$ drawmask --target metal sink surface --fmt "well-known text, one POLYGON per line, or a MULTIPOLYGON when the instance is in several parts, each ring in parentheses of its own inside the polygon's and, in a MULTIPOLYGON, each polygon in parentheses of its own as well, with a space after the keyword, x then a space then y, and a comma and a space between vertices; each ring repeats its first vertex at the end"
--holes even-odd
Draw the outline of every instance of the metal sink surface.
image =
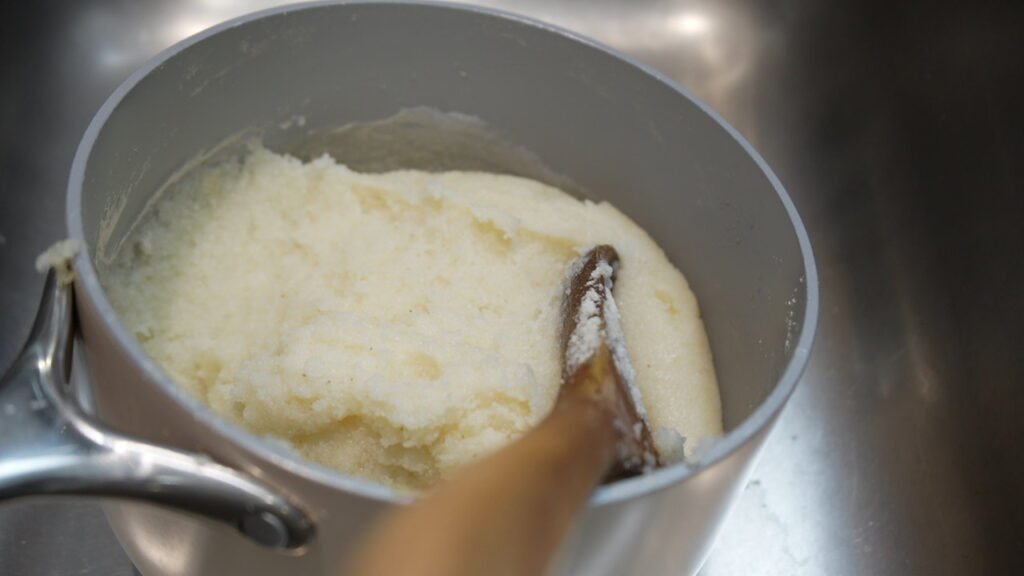
MULTIPOLYGON (((716 109, 756 146, 790 192, 809 230, 819 265, 823 296, 819 335, 810 365, 701 574, 787 575, 1024 574, 1024 468, 1017 442, 1024 437, 1024 267, 1024 191, 1020 77, 1024 69, 1024 3, 692 0, 492 0, 486 4, 536 17, 599 39, 665 72, 716 109)), ((34 256, 63 235, 65 184, 75 147, 93 113, 118 83, 152 54, 219 21, 277 3, 215 0, 139 1, 9 2, 2 5, 0 128, 0 366, 7 367, 27 334, 44 279, 33 270, 34 256)), ((94 502, 28 501, 0 508, 0 573, 13 575, 96 574, 119 576, 135 573, 94 502)))

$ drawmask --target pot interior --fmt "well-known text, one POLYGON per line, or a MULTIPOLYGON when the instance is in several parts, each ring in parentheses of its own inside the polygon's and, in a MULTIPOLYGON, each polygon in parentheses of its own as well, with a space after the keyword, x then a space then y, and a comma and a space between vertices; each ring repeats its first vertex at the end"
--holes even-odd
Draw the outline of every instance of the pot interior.
POLYGON ((648 231, 687 277, 700 302, 718 374, 726 431, 736 428, 768 397, 788 363, 805 320, 805 262, 794 225, 772 180, 736 137, 694 101, 646 71, 579 40, 533 24, 452 7, 382 4, 321 6, 277 14, 201 37, 140 76, 101 111, 81 182, 82 229, 100 279, 112 257, 165 184, 203 158, 236 152, 247 138, 259 136, 269 148, 308 157, 327 151, 355 169, 377 171, 395 168, 478 169, 522 175, 551 183, 578 195, 610 201, 648 231))

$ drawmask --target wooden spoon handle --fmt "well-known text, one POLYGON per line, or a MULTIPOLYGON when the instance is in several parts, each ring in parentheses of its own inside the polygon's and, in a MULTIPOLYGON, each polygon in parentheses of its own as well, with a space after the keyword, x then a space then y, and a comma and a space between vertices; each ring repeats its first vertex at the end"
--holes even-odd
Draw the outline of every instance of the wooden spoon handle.
POLYGON ((586 499, 615 457, 616 436, 609 412, 589 400, 560 400, 553 411, 540 425, 503 450, 471 466, 429 496, 384 520, 374 531, 349 575, 353 576, 521 576, 542 574, 586 499))

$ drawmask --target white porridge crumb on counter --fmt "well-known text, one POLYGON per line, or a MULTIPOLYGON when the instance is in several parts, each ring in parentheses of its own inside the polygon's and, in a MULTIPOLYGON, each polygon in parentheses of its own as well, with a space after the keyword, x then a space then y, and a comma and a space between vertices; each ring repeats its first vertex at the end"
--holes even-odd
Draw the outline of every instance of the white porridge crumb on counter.
POLYGON ((560 382, 560 313, 566 267, 582 252, 601 242, 613 245, 622 258, 614 292, 643 403, 661 451, 678 453, 683 439, 722 434, 718 387, 696 301, 682 276, 643 230, 609 204, 578 200, 554 188, 523 178, 482 173, 401 171, 383 174, 359 174, 325 156, 307 163, 257 147, 243 159, 200 170, 184 179, 160 203, 103 281, 117 310, 147 351, 177 381, 218 411, 253 431, 280 438, 304 456, 329 467, 403 488, 422 489, 447 476, 455 468, 495 450, 536 424, 552 407, 560 382))

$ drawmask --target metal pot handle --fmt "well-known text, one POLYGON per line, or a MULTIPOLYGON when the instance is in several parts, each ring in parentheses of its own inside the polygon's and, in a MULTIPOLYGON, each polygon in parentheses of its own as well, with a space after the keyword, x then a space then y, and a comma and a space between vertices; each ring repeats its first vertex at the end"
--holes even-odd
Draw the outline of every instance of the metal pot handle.
POLYGON ((138 500, 193 513, 233 526, 252 540, 267 547, 289 549, 301 547, 313 537, 315 527, 307 514, 284 498, 242 474, 200 455, 164 448, 113 432, 82 411, 69 386, 73 336, 73 291, 70 283, 59 281, 52 269, 47 277, 41 305, 27 343, 0 382, 0 501, 34 495, 64 495, 109 496, 138 500))

